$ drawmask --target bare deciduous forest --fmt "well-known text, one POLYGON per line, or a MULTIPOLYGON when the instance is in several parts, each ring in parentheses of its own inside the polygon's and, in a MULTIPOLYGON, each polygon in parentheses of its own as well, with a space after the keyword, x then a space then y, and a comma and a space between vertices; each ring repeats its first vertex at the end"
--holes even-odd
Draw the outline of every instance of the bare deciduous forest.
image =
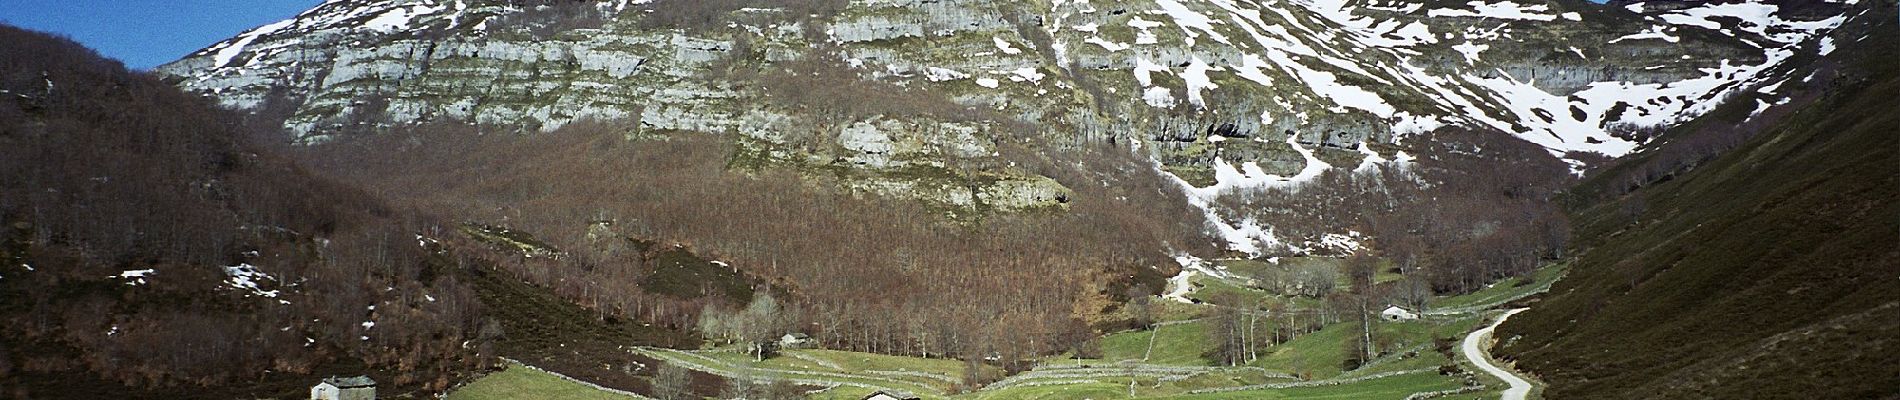
POLYGON ((1363 232, 1371 238, 1369 251, 1394 262, 1396 270, 1440 293, 1464 293, 1501 278, 1522 275, 1540 265, 1543 259, 1560 258, 1569 244, 1569 223, 1558 201, 1573 179, 1559 162, 1539 147, 1503 134, 1452 129, 1441 130, 1405 141, 1418 147, 1409 152, 1435 155, 1401 168, 1389 165, 1361 172, 1337 167, 1295 188, 1237 193, 1220 199, 1225 210, 1249 210, 1247 215, 1262 221, 1273 221, 1275 230, 1286 237, 1316 237, 1325 233, 1363 232))
POLYGON ((644 284, 666 267, 635 247, 676 246, 723 263, 785 296, 773 331, 808 331, 829 347, 897 354, 1015 359, 1065 349, 1075 332, 1111 322, 1102 319, 1136 283, 1158 291, 1162 277, 1175 271, 1170 251, 1206 251, 1201 221, 1165 180, 1121 149, 1060 156, 1074 165, 1022 159, 1078 191, 1068 211, 986 215, 978 223, 951 219, 920 203, 841 191, 827 178, 771 169, 754 172, 727 169, 733 146, 711 134, 674 134, 663 139, 629 141, 627 126, 592 121, 537 135, 476 134, 477 128, 451 125, 424 126, 311 148, 303 155, 314 167, 369 187, 380 195, 472 223, 490 224, 528 233, 559 256, 523 256, 511 265, 516 273, 606 314, 647 319, 679 327, 695 327, 703 316, 732 314, 749 300, 714 292, 690 296, 662 293, 644 284))
POLYGON ((431 270, 429 249, 417 245, 416 234, 436 229, 413 213, 341 184, 308 174, 291 161, 250 143, 236 117, 145 75, 133 73, 66 39, 0 26, 0 131, 0 210, 0 258, 10 267, 0 281, 0 352, 24 361, 0 370, 0 380, 17 374, 71 378, 76 371, 88 371, 110 382, 130 387, 197 387, 257 379, 264 374, 313 374, 343 363, 388 370, 390 385, 440 390, 487 358, 477 334, 484 309, 455 278, 431 270), (249 277, 255 288, 239 287, 240 274, 224 269, 247 264, 269 277, 249 277))

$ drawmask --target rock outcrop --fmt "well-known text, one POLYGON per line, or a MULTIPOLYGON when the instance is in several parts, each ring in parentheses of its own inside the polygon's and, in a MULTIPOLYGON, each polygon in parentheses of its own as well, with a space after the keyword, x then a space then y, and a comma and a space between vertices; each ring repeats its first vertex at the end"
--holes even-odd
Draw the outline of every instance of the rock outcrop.
MULTIPOLYGON (((1296 0, 1273 2, 1214 0, 1056 0, 1048 3, 965 0, 859 0, 830 15, 803 15, 773 6, 723 10, 724 25, 673 27, 643 25, 651 7, 690 7, 684 0, 651 2, 601 1, 576 9, 521 8, 502 0, 343 0, 327 2, 291 20, 260 27, 158 69, 179 85, 237 107, 290 109, 285 126, 306 142, 319 142, 339 132, 446 119, 545 131, 581 119, 637 120, 640 131, 684 130, 736 134, 751 143, 798 149, 777 159, 805 165, 839 165, 868 172, 865 187, 891 187, 905 168, 996 154, 1006 126, 1031 125, 1041 146, 1111 143, 1141 149, 1175 173, 1205 172, 1221 161, 1289 175, 1308 162, 1292 144, 1355 158, 1362 143, 1398 143, 1413 134, 1453 124, 1510 132, 1553 150, 1625 154, 1642 144, 1609 134, 1619 126, 1661 126, 1701 115, 1727 96, 1791 79, 1788 61, 1829 51, 1830 31, 1861 6, 1851 2, 1623 2, 1604 6, 1579 0, 1487 0, 1462 3, 1420 0, 1296 0), (981 113, 956 118, 928 113, 838 113, 785 104, 771 77, 791 63, 817 58, 841 60, 857 78, 918 95, 939 97, 981 113)), ((1054 191, 1040 184, 990 186, 994 203, 1013 208, 1056 206, 1054 191)), ((1039 182, 1038 177, 1000 168, 983 173, 1006 177, 998 182, 1039 182)), ((973 200, 927 196, 951 204, 976 204, 973 200)))

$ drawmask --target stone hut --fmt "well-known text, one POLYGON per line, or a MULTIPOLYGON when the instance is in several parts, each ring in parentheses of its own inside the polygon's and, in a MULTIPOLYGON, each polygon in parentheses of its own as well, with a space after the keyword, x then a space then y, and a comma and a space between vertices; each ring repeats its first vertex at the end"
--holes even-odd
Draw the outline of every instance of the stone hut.
POLYGON ((334 376, 325 379, 311 388, 311 400, 374 400, 376 396, 376 381, 366 376, 339 378, 334 376))

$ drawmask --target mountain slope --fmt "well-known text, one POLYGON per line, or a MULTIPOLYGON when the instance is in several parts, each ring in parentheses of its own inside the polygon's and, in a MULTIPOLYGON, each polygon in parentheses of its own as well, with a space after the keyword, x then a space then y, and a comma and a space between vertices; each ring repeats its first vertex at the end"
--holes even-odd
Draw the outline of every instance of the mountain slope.
POLYGON ((477 351, 488 339, 475 337, 484 313, 468 288, 423 260, 430 254, 415 240, 425 227, 405 221, 408 214, 352 188, 314 176, 250 140, 237 117, 65 39, 0 24, 0 171, 0 271, 0 385, 8 396, 26 398, 257 398, 296 395, 325 374, 369 374, 384 384, 385 394, 444 389, 492 355, 477 351))
POLYGON ((1217 205, 1223 190, 1281 187, 1310 180, 1318 171, 1355 164, 1410 159, 1402 139, 1445 125, 1464 125, 1510 133, 1581 163, 1577 150, 1621 156, 1648 140, 1645 131, 1705 114, 1724 99, 1791 79, 1794 59, 1831 50, 1826 34, 1867 6, 1856 1, 1638 2, 1605 6, 1570 0, 1536 2, 1407 0, 989 2, 972 0, 872 2, 672 1, 526 1, 346 0, 327 2, 288 21, 261 27, 159 68, 180 86, 230 105, 285 118, 285 126, 307 142, 394 124, 448 120, 545 131, 579 119, 637 119, 641 131, 689 130, 723 133, 793 169, 840 168, 851 171, 850 188, 960 207, 1018 210, 1054 207, 1069 189, 1021 169, 982 168, 987 177, 975 196, 903 173, 908 169, 1006 164, 1010 146, 1037 152, 1102 143, 1135 147, 1205 195, 1199 200, 1234 250, 1257 254, 1266 243, 1316 241, 1326 232, 1259 232, 1217 205))
MULTIPOLYGON (((702 105, 748 91, 685 79, 725 58, 752 57, 769 64, 815 55, 797 48, 830 43, 867 78, 926 86, 949 93, 962 103, 1004 107, 1025 117, 1082 118, 1089 124, 1147 126, 1102 115, 1069 116, 1051 107, 1092 101, 1114 110, 1189 103, 1234 120, 1241 134, 1322 127, 1390 140, 1386 127, 1403 133, 1443 123, 1474 123, 1516 133, 1552 148, 1622 154, 1634 144, 1605 134, 1611 124, 1660 125, 1700 114, 1723 92, 1772 77, 1764 73, 1792 54, 1818 51, 1817 38, 1843 21, 1850 4, 1712 3, 1697 7, 1666 3, 1605 7, 1561 0, 1547 4, 1375 1, 1209 2, 1057 2, 1041 5, 968 1, 857 3, 806 19, 775 14, 797 12, 768 2, 725 2, 768 7, 715 9, 713 19, 731 26, 681 31, 640 24, 653 11, 625 2, 559 2, 533 7, 503 2, 332 1, 287 21, 258 28, 161 68, 187 87, 240 107, 258 107, 275 88, 286 88, 299 112, 289 125, 304 134, 325 135, 336 117, 359 111, 389 112, 398 122, 441 117, 503 122, 525 117, 554 127, 576 118, 640 115, 649 127, 716 131, 735 127, 783 131, 768 115, 742 109, 676 110, 677 105, 702 105), (1348 128, 1322 120, 1339 113, 1371 128, 1348 128), (1113 88, 1107 93, 1073 93, 1080 80, 1113 88), (388 104, 348 103, 377 95, 391 97, 388 104)), ((659 2, 650 8, 694 7, 685 3, 659 2)))
MULTIPOLYGON (((1900 159, 1893 130, 1900 121, 1891 111, 1900 105, 1900 70, 1892 65, 1897 28, 1889 17, 1858 20, 1869 39, 1845 44, 1837 56, 1814 64, 1815 78, 1788 88, 1801 94, 1789 109, 1722 121, 1703 121, 1700 129, 1715 129, 1725 135, 1747 135, 1749 117, 1775 119, 1736 149, 1690 169, 1663 175, 1628 194, 1580 210, 1578 221, 1587 250, 1547 297, 1500 328, 1501 354, 1515 355, 1519 368, 1532 371, 1551 384, 1551 398, 1890 398, 1900 391, 1900 370, 1890 357, 1900 346, 1900 294, 1893 291, 1900 268, 1900 159)), ((1605 173, 1587 182, 1580 192, 1617 193, 1626 175, 1605 173)), ((1893 16, 1894 6, 1885 3, 1874 15, 1893 16)), ((1627 164, 1638 164, 1659 154, 1640 154, 1627 164)))

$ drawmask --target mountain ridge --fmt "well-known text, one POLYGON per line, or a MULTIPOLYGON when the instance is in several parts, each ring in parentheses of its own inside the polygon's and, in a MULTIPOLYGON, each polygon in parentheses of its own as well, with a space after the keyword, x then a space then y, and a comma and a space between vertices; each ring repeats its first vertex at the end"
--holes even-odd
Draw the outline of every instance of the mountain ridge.
MULTIPOLYGON (((988 74, 975 85, 985 87, 1002 78, 1039 85, 1042 75, 1091 74, 1134 67, 1134 80, 1151 82, 1155 73, 1173 75, 1185 85, 1162 88, 1185 94, 1165 104, 1186 102, 1215 113, 1229 104, 1206 105, 1202 92, 1218 92, 1219 85, 1204 76, 1209 72, 1226 72, 1259 85, 1282 79, 1301 83, 1318 91, 1336 89, 1341 93, 1308 93, 1290 101, 1319 105, 1315 109, 1352 110, 1374 114, 1394 126, 1426 123, 1394 116, 1403 112, 1427 119, 1431 110, 1394 108, 1386 98, 1351 99, 1366 89, 1339 84, 1337 74, 1341 72, 1382 83, 1405 74, 1401 69, 1425 70, 1456 63, 1497 68, 1475 70, 1482 79, 1504 77, 1513 84, 1529 84, 1558 97, 1576 95, 1593 78, 1631 76, 1636 84, 1623 83, 1624 89, 1702 76, 1718 57, 1703 57, 1675 66, 1664 64, 1611 68, 1599 73, 1544 73, 1520 56, 1506 57, 1508 63, 1485 61, 1486 39, 1509 38, 1526 21, 1559 26, 1545 29, 1575 35, 1604 35, 1621 32, 1613 25, 1634 23, 1643 28, 1609 40, 1609 44, 1654 40, 1675 43, 1683 39, 1668 32, 1684 31, 1704 46, 1728 47, 1743 43, 1754 46, 1729 48, 1725 54, 1746 57, 1740 61, 1763 61, 1775 55, 1749 56, 1736 50, 1784 50, 1817 46, 1810 42, 1840 23, 1856 1, 1794 4, 1795 14, 1816 20, 1781 19, 1779 3, 1709 3, 1699 8, 1684 4, 1631 2, 1619 8, 1564 1, 1527 5, 1510 2, 1472 2, 1473 9, 1422 9, 1428 2, 1392 2, 1299 1, 1273 6, 1230 1, 1196 2, 1194 7, 1170 0, 1151 3, 1100 5, 1059 1, 1047 12, 984 5, 980 2, 943 2, 924 7, 913 3, 859 3, 828 17, 760 27, 728 22, 732 29, 758 31, 752 39, 729 32, 689 32, 641 27, 631 30, 615 30, 618 20, 643 19, 641 4, 653 7, 688 7, 679 3, 599 2, 592 7, 606 17, 602 29, 590 30, 595 36, 658 37, 679 65, 694 67, 728 55, 735 40, 764 40, 774 47, 766 49, 768 63, 802 56, 799 49, 776 47, 781 44, 835 44, 864 78, 890 80, 917 78, 940 84, 988 74), (927 46, 988 50, 969 54, 995 56, 1002 60, 965 65, 987 67, 976 71, 949 69, 925 64, 939 57, 882 46, 887 42, 924 39, 923 29, 935 27, 927 46), (1427 56, 1439 60, 1420 65, 1379 65, 1373 69, 1339 58, 1354 49, 1372 52, 1357 57, 1427 56), (1002 21, 975 22, 977 16, 1004 15, 1006 19, 1029 18, 1049 36, 1047 46, 1031 45, 1037 32, 1009 32, 1024 30, 1002 21), (826 24, 823 38, 776 37, 800 23, 826 24), (1474 34, 1444 21, 1474 25, 1497 20, 1496 32, 1474 34), (1134 34, 1135 46, 1112 41, 1117 27, 1134 34), (1462 35, 1467 41, 1454 49, 1443 48, 1445 40, 1462 35), (926 19, 907 13, 944 11, 926 19), (893 22, 878 11, 908 17, 893 22), (1318 63, 1297 61, 1293 57, 1316 58, 1318 63), (1602 22, 1584 22, 1585 12, 1602 22), (1103 22, 1125 18, 1123 26, 1103 22), (1105 14, 1128 16, 1124 18, 1101 18, 1105 14), (1839 6, 1833 13, 1821 12, 1830 6, 1839 6), (989 38, 965 33, 993 33, 989 38), (1178 32, 1158 28, 1172 25, 1178 32), (1094 18, 1085 22, 1065 20, 1094 18), (1158 43, 1165 36, 1171 44, 1158 43)), ((355 47, 379 49, 373 56, 394 57, 398 64, 370 63, 371 72, 427 79, 433 61, 461 58, 482 58, 479 54, 424 47, 404 39, 424 39, 422 44, 459 44, 452 40, 428 41, 447 31, 474 41, 507 46, 506 29, 489 23, 553 6, 525 7, 425 1, 327 2, 290 20, 260 27, 157 69, 195 92, 218 95, 228 105, 252 109, 260 104, 258 83, 309 91, 351 80, 360 75, 325 76, 321 83, 280 76, 234 78, 230 75, 271 74, 268 68, 290 66, 309 71, 352 72, 350 55, 308 51, 302 41, 348 40, 332 53, 355 47), (335 62, 335 66, 305 66, 296 64, 335 62), (416 59, 402 61, 407 51, 416 59)), ((620 79, 655 69, 647 61, 667 62, 665 55, 617 52, 568 43, 539 43, 537 47, 566 50, 529 56, 579 63, 582 70, 599 71, 620 79)), ((1597 140, 1615 141, 1602 135, 1609 124, 1660 125, 1699 115, 1692 110, 1659 113, 1659 119, 1611 118, 1599 119, 1597 140)), ((1519 113, 1508 121, 1476 121, 1494 128, 1531 123, 1550 117, 1519 113)), ((643 124, 664 128, 693 129, 693 125, 670 125, 653 112, 642 110, 643 124)), ((1529 139, 1557 150, 1576 150, 1577 143, 1552 143, 1529 139)), ((550 129, 563 121, 550 115, 534 115, 550 129)), ((777 9, 743 8, 730 13, 768 13, 777 9)), ((1570 106, 1593 106, 1592 116, 1606 112, 1607 106, 1585 103, 1570 106)), ((1441 99, 1434 107, 1456 106, 1462 99, 1441 99)), ((1612 156, 1626 152, 1630 147, 1620 146, 1603 151, 1612 156)), ((307 134, 314 126, 297 122, 292 128, 307 134)), ((633 113, 605 113, 595 118, 621 118, 633 113)), ((1674 51, 1699 51, 1689 46, 1663 46, 1674 51)), ((1583 52, 1539 42, 1558 52, 1583 52)), ((1562 108, 1540 108, 1539 113, 1567 113, 1562 108)), ((1146 82, 1140 88, 1145 96, 1156 86, 1146 82)), ((1377 98, 1405 95, 1364 92, 1377 98)), ((1099 77, 1104 81, 1123 81, 1129 77, 1099 77)), ((1298 116, 1302 113, 1280 110, 1273 114, 1298 116)), ((649 84, 636 80, 620 82, 639 86, 649 84)), ((434 111, 455 114, 437 104, 434 111)), ((680 72, 662 65, 659 72, 680 72)), ((1635 47, 1632 54, 1653 50, 1635 47)), ((1429 81, 1408 86, 1432 86, 1429 81)), ((1271 115, 1260 123, 1273 124, 1271 115)))
MULTIPOLYGON (((1894 349, 1900 302, 1890 283, 1900 266, 1900 249, 1891 237, 1900 230, 1900 210, 1893 207, 1895 177, 1900 175, 1892 134, 1894 97, 1900 77, 1885 55, 1893 54, 1896 29, 1891 19, 1855 21, 1874 39, 1845 44, 1841 53, 1813 62, 1814 77, 1789 84, 1794 101, 1752 114, 1743 103, 1676 130, 1685 146, 1707 146, 1692 135, 1720 135, 1736 141, 1716 155, 1655 163, 1676 155, 1668 150, 1638 154, 1618 170, 1670 167, 1667 173, 1610 171, 1582 182, 1575 192, 1591 198, 1574 209, 1583 249, 1570 276, 1556 283, 1544 298, 1500 328, 1501 352, 1551 383, 1551 397, 1631 398, 1684 397, 1735 398, 1893 398, 1900 373, 1880 356, 1894 349)), ((1879 11, 1892 16, 1890 3, 1879 11)))
MULTIPOLYGON (((1831 51, 1831 29, 1865 6, 1856 1, 1589 4, 1581 1, 1518 2, 1372 1, 1066 1, 996 4, 977 1, 828 3, 800 16, 772 2, 456 2, 424 1, 331 1, 287 21, 261 27, 157 69, 172 82, 235 107, 282 115, 301 142, 322 141, 338 133, 448 119, 535 131, 582 119, 629 120, 636 131, 729 131, 741 144, 791 168, 839 167, 858 172, 849 185, 863 191, 965 208, 984 202, 1004 211, 1058 206, 1068 189, 1029 172, 989 169, 995 183, 966 196, 953 186, 912 179, 900 171, 916 166, 953 169, 962 164, 1000 164, 1003 147, 1042 149, 1108 143, 1137 148, 1187 185, 1216 196, 1225 189, 1299 185, 1316 168, 1409 159, 1403 139, 1450 124, 1503 131, 1545 147, 1580 171, 1593 152, 1615 157, 1637 149, 1658 128, 1699 116, 1729 98, 1765 97, 1796 72, 1789 60, 1831 51), (837 107, 803 94, 815 85, 843 98, 887 93, 884 107, 837 107), (965 112, 905 112, 934 104, 965 112), (1586 52, 1578 40, 1602 42, 1586 52)), ((1342 232, 1254 233, 1229 210, 1209 210, 1240 252, 1342 232)))

